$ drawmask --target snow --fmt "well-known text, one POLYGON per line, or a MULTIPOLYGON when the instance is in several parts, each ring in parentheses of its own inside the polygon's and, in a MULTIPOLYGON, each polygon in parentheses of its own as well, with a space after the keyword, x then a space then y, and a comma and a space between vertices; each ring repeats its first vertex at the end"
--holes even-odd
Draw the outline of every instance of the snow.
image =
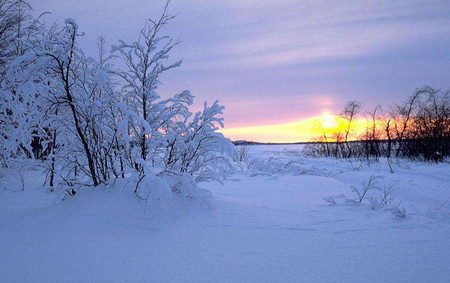
MULTIPOLYGON (((404 160, 393 160, 394 173, 390 173, 385 160, 367 165, 328 158, 307 158, 300 155, 301 145, 284 146, 250 146, 247 161, 257 165, 241 167, 251 169, 236 172, 221 184, 217 183, 201 183, 201 188, 212 192, 213 196, 187 201, 180 196, 172 197, 163 210, 137 198, 127 180, 119 180, 110 187, 80 189, 75 196, 61 200, 61 193, 47 191, 42 185, 44 178, 37 169, 25 171, 25 190, 22 191, 16 168, 5 170, 0 183, 0 282, 280 282, 446 282, 450 276, 448 258, 450 251, 450 165, 412 162, 404 160), (352 186, 361 187, 372 175, 377 176, 379 185, 394 184, 395 206, 399 201, 406 211, 406 218, 397 217, 388 209, 378 208, 373 210, 368 201, 358 205, 345 202, 357 196, 352 191, 352 186), (323 199, 332 197, 337 205, 332 205, 323 199)), ((380 194, 377 189, 368 194, 380 194)))

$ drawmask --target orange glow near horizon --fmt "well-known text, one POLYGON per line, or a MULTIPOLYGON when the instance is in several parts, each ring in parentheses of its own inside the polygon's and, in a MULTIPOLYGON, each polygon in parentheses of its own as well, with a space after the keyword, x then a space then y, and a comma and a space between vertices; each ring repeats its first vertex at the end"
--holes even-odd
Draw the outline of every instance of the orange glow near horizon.
MULTIPOLYGON (((310 118, 281 124, 260 126, 253 126, 226 128, 219 131, 232 140, 243 140, 259 142, 285 143, 302 142, 312 141, 318 138, 323 137, 325 132, 328 141, 334 141, 333 136, 337 133, 345 131, 347 128, 347 122, 343 119, 336 115, 325 113, 324 114, 310 118)), ((352 136, 357 136, 365 132, 366 126, 366 120, 359 118, 354 120, 351 127, 352 136)))

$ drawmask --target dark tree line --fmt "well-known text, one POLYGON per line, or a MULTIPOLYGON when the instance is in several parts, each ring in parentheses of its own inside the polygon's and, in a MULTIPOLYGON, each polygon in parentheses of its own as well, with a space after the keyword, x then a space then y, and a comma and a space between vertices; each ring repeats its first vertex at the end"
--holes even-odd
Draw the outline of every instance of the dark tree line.
POLYGON ((340 116, 346 120, 347 128, 336 133, 329 139, 324 131, 324 135, 316 140, 316 142, 306 147, 306 152, 311 156, 325 156, 339 158, 355 158, 369 160, 377 160, 381 157, 399 157, 425 161, 442 162, 450 155, 450 90, 446 91, 429 87, 424 87, 415 91, 404 103, 386 108, 379 106, 369 112, 363 113, 366 121, 365 132, 350 138, 354 120, 361 106, 359 102, 353 101, 348 103, 340 116))

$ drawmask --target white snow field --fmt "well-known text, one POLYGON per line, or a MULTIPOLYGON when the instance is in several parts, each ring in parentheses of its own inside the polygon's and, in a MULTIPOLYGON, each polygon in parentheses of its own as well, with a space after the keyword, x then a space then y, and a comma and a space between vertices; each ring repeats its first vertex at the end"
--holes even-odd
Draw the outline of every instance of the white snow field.
POLYGON ((81 189, 75 196, 62 201, 60 193, 50 193, 42 186, 44 178, 37 169, 24 172, 26 189, 22 191, 17 170, 4 171, 0 191, 0 282, 450 282, 450 163, 436 164, 412 162, 402 160, 393 162, 394 173, 390 173, 385 160, 368 165, 328 158, 306 158, 300 154, 301 146, 250 146, 247 161, 237 164, 243 169, 236 172, 222 185, 215 183, 202 183, 201 188, 211 191, 214 197, 187 201, 175 196, 162 207, 154 207, 138 199, 121 180, 111 187, 81 189), (382 189, 370 189, 361 205, 351 202, 357 197, 350 186, 361 187, 373 174, 377 187, 382 188, 392 185, 394 199, 387 207, 377 201, 382 189))

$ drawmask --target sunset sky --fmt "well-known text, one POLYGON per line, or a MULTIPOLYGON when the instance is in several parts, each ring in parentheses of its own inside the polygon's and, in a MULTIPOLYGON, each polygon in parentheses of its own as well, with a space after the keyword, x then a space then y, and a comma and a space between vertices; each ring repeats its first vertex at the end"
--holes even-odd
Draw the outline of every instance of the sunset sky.
MULTIPOLYGON (((450 1, 326 1, 210 0, 173 0, 169 9, 176 17, 166 31, 170 36, 183 42, 172 54, 173 59, 184 59, 182 67, 165 74, 162 78, 164 85, 160 90, 161 96, 170 95, 188 88, 196 97, 196 110, 205 100, 211 103, 217 98, 225 107, 225 135, 233 139, 280 142, 302 141, 310 139, 314 132, 314 123, 323 119, 323 115, 338 114, 347 100, 360 100, 367 111, 379 104, 388 105, 402 101, 418 87, 428 85, 438 88, 448 88, 450 79, 450 1)), ((85 35, 80 43, 87 53, 94 55, 96 34, 105 33, 111 46, 119 39, 134 41, 146 17, 155 18, 164 6, 164 0, 63 0, 30 0, 36 14, 46 11, 53 12, 47 19, 63 22, 64 18, 71 17, 77 21, 85 35)))

